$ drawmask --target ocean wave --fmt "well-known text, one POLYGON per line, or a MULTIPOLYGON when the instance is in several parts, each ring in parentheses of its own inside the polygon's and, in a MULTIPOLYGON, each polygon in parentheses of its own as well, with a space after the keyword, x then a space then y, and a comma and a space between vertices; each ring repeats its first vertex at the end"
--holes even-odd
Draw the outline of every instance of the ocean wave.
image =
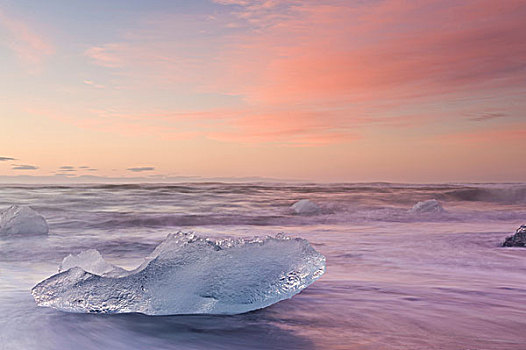
POLYGON ((479 187, 467 187, 444 192, 445 197, 455 200, 469 201, 497 202, 511 204, 519 204, 526 203, 526 185, 514 185, 510 186, 501 186, 479 187))
POLYGON ((230 215, 212 214, 197 214, 193 215, 177 214, 162 214, 158 215, 145 215, 141 216, 135 215, 131 215, 119 216, 90 225, 96 228, 116 228, 139 227, 149 227, 153 228, 162 227, 197 226, 222 225, 250 225, 261 226, 270 225, 284 220, 283 216, 273 215, 242 215, 234 214, 230 215))

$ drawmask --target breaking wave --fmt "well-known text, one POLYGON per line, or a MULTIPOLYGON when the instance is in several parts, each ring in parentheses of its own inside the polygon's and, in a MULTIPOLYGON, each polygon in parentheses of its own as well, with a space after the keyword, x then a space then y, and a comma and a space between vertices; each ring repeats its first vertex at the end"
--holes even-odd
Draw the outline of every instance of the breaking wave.
POLYGON ((509 185, 511 186, 469 187, 452 190, 445 193, 446 197, 450 197, 451 199, 465 201, 473 201, 496 202, 511 204, 517 204, 526 203, 526 185, 509 185))

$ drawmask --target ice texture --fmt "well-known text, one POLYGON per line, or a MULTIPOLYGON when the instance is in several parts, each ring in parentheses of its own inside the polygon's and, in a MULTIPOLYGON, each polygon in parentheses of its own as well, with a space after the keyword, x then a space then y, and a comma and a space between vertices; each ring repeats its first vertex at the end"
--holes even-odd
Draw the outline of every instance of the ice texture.
POLYGON ((63 272, 72 268, 78 267, 89 273, 102 276, 113 277, 120 277, 129 273, 128 271, 105 261, 100 253, 94 249, 90 249, 75 255, 70 254, 66 257, 65 257, 59 267, 59 272, 63 272))
POLYGON ((0 235, 32 235, 47 234, 49 230, 46 220, 37 212, 28 206, 24 206, 12 205, 12 206, 0 213, 0 235))
POLYGON ((50 277, 33 287, 32 294, 37 304, 71 312, 104 313, 125 313, 136 312, 151 315, 197 314, 238 314, 266 307, 295 295, 322 276, 325 270, 325 257, 319 253, 304 239, 286 237, 282 235, 260 239, 228 239, 217 241, 198 237, 191 233, 179 232, 168 236, 138 268, 121 277, 108 277, 88 272, 80 267, 75 267, 50 277))
POLYGON ((312 215, 319 214, 321 210, 321 209, 317 204, 313 202, 308 199, 302 199, 295 203, 291 206, 292 210, 297 214, 302 215, 312 215))
POLYGON ((422 201, 415 204, 410 210, 410 212, 415 213, 441 213, 445 212, 440 202, 435 199, 431 199, 431 200, 422 201))

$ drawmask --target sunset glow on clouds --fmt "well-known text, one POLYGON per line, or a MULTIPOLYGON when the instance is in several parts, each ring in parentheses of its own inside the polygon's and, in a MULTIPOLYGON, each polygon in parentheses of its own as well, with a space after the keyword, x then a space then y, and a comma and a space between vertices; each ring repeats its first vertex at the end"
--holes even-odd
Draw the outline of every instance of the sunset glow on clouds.
MULTIPOLYGON (((0 99, 0 156, 15 158, 36 167, 25 174, 54 175, 64 164, 89 165, 91 175, 130 176, 130 169, 149 169, 144 175, 223 177, 259 176, 329 181, 526 181, 526 128, 526 1, 404 1, 400 0, 344 1, 298 1, 217 0, 213 1, 90 1, 53 1, 38 3, 27 1, 8 1, 0 6, 0 43, 2 83, 0 99)), ((16 175, 12 161, 0 163, 0 175, 16 175)), ((88 174, 88 167, 77 169, 77 175, 88 174)))

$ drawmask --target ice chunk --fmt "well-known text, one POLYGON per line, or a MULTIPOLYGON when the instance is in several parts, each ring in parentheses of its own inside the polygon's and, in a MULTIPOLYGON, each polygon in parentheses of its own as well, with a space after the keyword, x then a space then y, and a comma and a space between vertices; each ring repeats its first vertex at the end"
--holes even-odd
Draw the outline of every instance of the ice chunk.
POLYGON ((315 203, 307 199, 302 199, 292 205, 291 207, 296 214, 305 215, 312 215, 320 213, 321 210, 319 206, 315 203))
POLYGON ((14 205, 0 213, 0 235, 27 235, 48 234, 48 226, 46 220, 38 212, 27 206, 22 206, 14 205))
POLYGON ((415 204, 410 210, 410 212, 415 213, 440 213, 444 212, 444 210, 441 204, 436 199, 432 199, 430 200, 422 201, 415 204))
POLYGON ((200 238, 192 234, 179 233, 169 235, 139 267, 124 277, 106 277, 87 272, 78 266, 55 275, 39 283, 31 290, 37 304, 71 312, 108 313, 121 313, 136 312, 152 315, 197 314, 238 314, 266 307, 295 295, 319 278, 325 272, 325 257, 319 253, 304 239, 280 236, 249 240, 228 240, 216 241, 200 238))
POLYGON ((62 272, 74 267, 79 267, 85 271, 96 275, 114 277, 119 277, 127 274, 128 271, 105 261, 100 253, 94 249, 90 249, 75 255, 70 254, 66 257, 65 257, 59 267, 59 272, 62 272))

